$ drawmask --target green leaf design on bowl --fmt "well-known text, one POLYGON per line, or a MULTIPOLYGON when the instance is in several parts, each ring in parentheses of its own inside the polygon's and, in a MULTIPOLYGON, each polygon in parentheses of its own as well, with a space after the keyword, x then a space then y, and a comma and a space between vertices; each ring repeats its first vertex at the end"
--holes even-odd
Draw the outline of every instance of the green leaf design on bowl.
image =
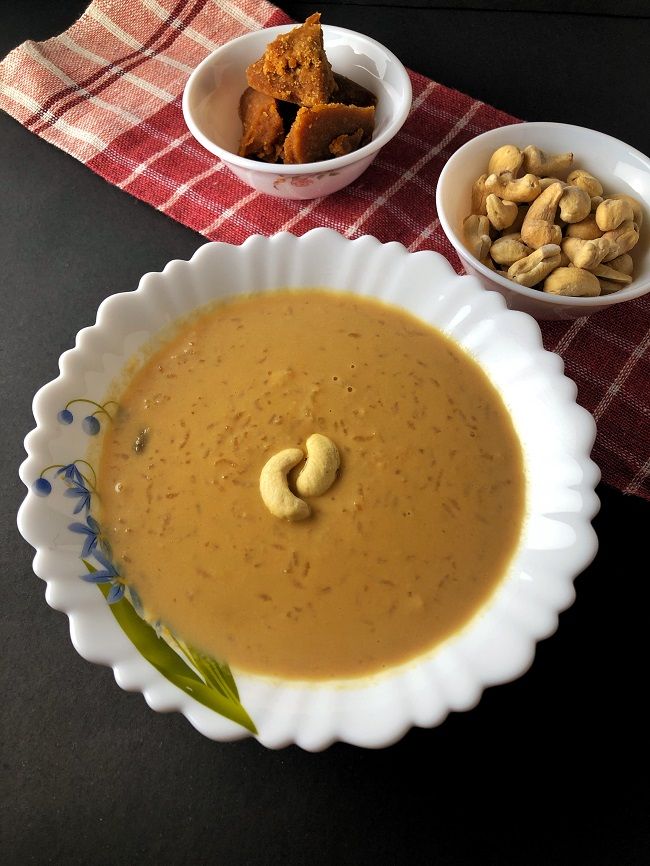
MULTIPOLYGON (((242 726, 254 734, 258 733, 255 725, 240 702, 237 688, 229 667, 203 654, 172 635, 172 639, 193 667, 187 664, 157 633, 155 629, 140 617, 126 597, 108 606, 119 625, 144 658, 148 661, 167 679, 202 704, 242 726)), ((111 584, 99 583, 98 587, 106 599, 111 589, 111 584)), ((90 574, 98 570, 85 559, 81 559, 90 574)))

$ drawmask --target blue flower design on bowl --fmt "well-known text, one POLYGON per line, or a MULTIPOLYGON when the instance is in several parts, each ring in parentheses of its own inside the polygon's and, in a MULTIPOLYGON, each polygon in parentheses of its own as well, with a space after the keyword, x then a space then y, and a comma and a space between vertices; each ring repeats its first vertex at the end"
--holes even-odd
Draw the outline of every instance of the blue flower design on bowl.
MULTIPOLYGON (((52 464, 44 468, 31 485, 32 492, 39 497, 49 497, 53 491, 53 481, 64 485, 63 496, 74 501, 73 515, 85 512, 84 522, 76 521, 68 524, 68 530, 83 539, 80 558, 87 571, 79 577, 87 583, 95 584, 104 596, 119 625, 138 650, 161 674, 199 702, 256 734, 256 727, 241 703, 235 681, 227 664, 216 661, 187 644, 162 623, 149 624, 137 591, 129 586, 112 558, 108 541, 102 534, 100 524, 91 513, 93 498, 97 491, 97 479, 94 467, 85 459, 79 458, 64 464, 52 464)), ((106 409, 110 402, 103 404, 84 398, 75 398, 56 414, 58 422, 67 427, 76 420, 69 407, 80 402, 97 407, 95 411, 81 420, 81 430, 89 436, 96 436, 102 429, 97 415, 104 414, 110 422, 114 418, 106 409)))
POLYGON ((121 580, 120 575, 115 565, 100 551, 95 549, 93 555, 103 568, 80 576, 84 581, 97 584, 104 583, 102 584, 111 583, 111 588, 107 597, 108 604, 113 604, 119 601, 124 595, 125 589, 124 584, 121 580))

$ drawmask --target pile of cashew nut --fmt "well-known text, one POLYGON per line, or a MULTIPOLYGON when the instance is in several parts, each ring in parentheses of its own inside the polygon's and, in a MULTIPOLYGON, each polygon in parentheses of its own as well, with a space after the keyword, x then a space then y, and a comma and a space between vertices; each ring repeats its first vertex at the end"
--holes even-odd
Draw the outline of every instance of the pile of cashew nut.
POLYGON ((288 473, 306 457, 301 448, 287 448, 273 455, 264 466, 260 475, 260 494, 265 505, 273 516, 292 521, 305 520, 311 513, 310 505, 302 497, 313 497, 322 495, 329 489, 336 479, 340 464, 340 455, 334 442, 322 434, 315 433, 306 440, 307 460, 295 482, 296 496, 289 487, 288 473))
POLYGON ((463 224, 465 242, 468 250, 488 268, 523 286, 536 287, 550 294, 580 297, 591 297, 616 292, 630 284, 633 277, 633 262, 629 252, 638 242, 643 216, 641 203, 627 194, 605 194, 601 182, 587 171, 573 168, 573 153, 548 155, 535 146, 529 145, 521 150, 513 145, 504 145, 494 152, 489 160, 488 171, 476 180, 472 188, 472 211, 463 224))

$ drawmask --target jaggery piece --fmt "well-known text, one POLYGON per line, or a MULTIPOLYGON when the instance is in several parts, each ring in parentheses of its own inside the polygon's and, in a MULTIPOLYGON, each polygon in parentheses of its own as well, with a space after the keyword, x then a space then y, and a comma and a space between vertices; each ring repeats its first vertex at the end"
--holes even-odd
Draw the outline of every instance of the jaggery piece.
POLYGON ((332 156, 336 157, 346 155, 355 150, 359 147, 364 133, 363 129, 360 126, 352 135, 344 134, 340 135, 331 141, 328 148, 332 156))
POLYGON ((341 155, 331 151, 330 147, 334 145, 335 149, 341 147, 341 138, 346 137, 350 140, 346 143, 356 142, 356 148, 365 144, 371 139, 374 123, 375 107, 348 106, 337 103, 299 109, 295 120, 287 134, 284 144, 284 164, 296 164, 313 162, 330 158, 334 155, 341 155), (357 136, 360 129, 362 136, 357 136))
POLYGON ((377 98, 372 92, 348 78, 338 73, 333 72, 336 88, 332 96, 332 101, 347 105, 354 105, 362 107, 377 106, 377 98))
POLYGON ((238 152, 240 156, 257 158, 263 161, 273 163, 277 162, 282 152, 282 147, 285 135, 285 127, 275 99, 267 95, 254 90, 249 87, 242 94, 239 105, 239 114, 243 127, 243 131, 238 152))
POLYGON ((319 12, 306 19, 305 23, 278 37, 268 45, 263 56, 247 68, 247 81, 251 87, 272 97, 305 106, 310 106, 327 103, 336 87, 331 67, 324 50, 319 12))

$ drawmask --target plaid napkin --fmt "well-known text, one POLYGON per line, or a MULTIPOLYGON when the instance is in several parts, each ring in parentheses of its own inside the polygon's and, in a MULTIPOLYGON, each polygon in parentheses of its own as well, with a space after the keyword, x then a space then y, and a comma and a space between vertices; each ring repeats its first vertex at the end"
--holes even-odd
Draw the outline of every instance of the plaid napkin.
MULTIPOLYGON (((460 263, 442 231, 435 210, 435 186, 440 171, 448 156, 466 141, 489 129, 513 122, 515 118, 412 72, 414 102, 408 122, 362 177, 346 190, 326 198, 303 202, 271 198, 250 190, 191 138, 181 115, 181 93, 191 71, 207 54, 230 39, 255 29, 290 22, 284 13, 264 0, 94 0, 78 22, 61 35, 41 43, 28 41, 10 53, 0 65, 0 106, 33 132, 61 148, 109 181, 209 238, 238 244, 254 232, 268 235, 284 229, 299 235, 316 226, 329 226, 350 238, 370 233, 382 241, 397 240, 411 250, 436 249, 461 270, 460 263)), ((574 322, 541 322, 545 346, 564 357, 567 373, 578 385, 580 402, 595 415, 599 431, 593 457, 601 467, 604 480, 625 492, 650 498, 650 297, 642 298, 574 322)))

